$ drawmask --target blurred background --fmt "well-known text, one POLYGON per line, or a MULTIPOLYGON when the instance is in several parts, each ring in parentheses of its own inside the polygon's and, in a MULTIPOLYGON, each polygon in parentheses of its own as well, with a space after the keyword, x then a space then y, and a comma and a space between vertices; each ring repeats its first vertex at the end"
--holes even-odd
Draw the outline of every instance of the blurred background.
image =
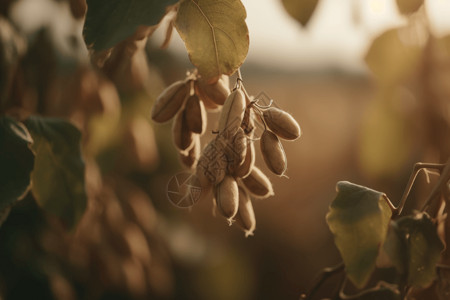
MULTIPOLYGON (((299 140, 283 143, 288 161, 287 179, 269 175, 276 195, 268 199, 253 201, 257 224, 254 236, 246 238, 239 228, 212 214, 212 201, 200 201, 189 209, 179 209, 168 201, 166 188, 170 178, 184 170, 171 139, 171 124, 154 124, 149 119, 152 103, 167 85, 184 78, 187 70, 192 70, 184 45, 175 31, 169 49, 161 50, 168 20, 144 43, 118 48, 100 76, 90 65, 88 53, 82 37, 83 17, 76 14, 67 0, 2 0, 0 6, 1 21, 0 28, 3 45, 14 45, 19 59, 14 69, 13 101, 3 107, 3 111, 23 119, 32 114, 68 118, 82 130, 89 201, 85 215, 76 229, 69 233, 53 218, 43 213, 30 194, 14 207, 0 230, 0 291, 4 299, 249 299, 296 299, 311 286, 313 279, 322 268, 339 264, 340 258, 325 221, 328 206, 334 198, 336 181, 347 180, 385 192, 395 204, 400 198, 414 163, 420 161, 445 163, 450 155, 450 35, 450 3, 444 0, 427 0, 424 7, 411 16, 400 15, 394 0, 320 0, 306 27, 291 17, 279 0, 242 1, 247 10, 250 46, 247 59, 241 69, 245 87, 253 96, 263 92, 272 98, 277 106, 291 113, 301 126, 303 134, 299 140)), ((419 182, 406 208, 411 210, 430 190, 420 175, 419 182)), ((216 127, 217 114, 208 113, 208 133, 216 127)), ((270 174, 259 155, 256 163, 266 174, 270 174)), ((206 143, 213 135, 207 134, 201 140, 206 143)))

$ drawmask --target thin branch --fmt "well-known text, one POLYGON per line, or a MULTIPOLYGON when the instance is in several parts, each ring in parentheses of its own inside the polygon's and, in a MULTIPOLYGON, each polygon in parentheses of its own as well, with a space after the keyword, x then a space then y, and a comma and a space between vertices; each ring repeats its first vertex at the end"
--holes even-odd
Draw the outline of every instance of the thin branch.
POLYGON ((441 270, 445 270, 449 271, 450 269, 450 265, 447 265, 438 263, 437 265, 436 263, 436 268, 438 271, 441 270))
POLYGON ((302 294, 300 298, 300 299, 304 300, 311 299, 314 295, 319 289, 326 280, 334 274, 342 272, 344 269, 344 264, 342 261, 341 263, 333 267, 324 268, 319 275, 315 278, 315 283, 307 294, 302 294))
POLYGON ((245 89, 243 87, 243 80, 240 68, 238 68, 237 71, 237 77, 236 82, 235 89, 241 89, 243 90, 245 95, 247 95, 245 89))
POLYGON ((403 194, 398 206, 393 211, 394 215, 400 215, 404 207, 413 185, 420 171, 426 169, 435 169, 439 171, 443 171, 441 170, 444 169, 445 165, 441 164, 427 163, 416 163, 413 168, 413 170, 411 174, 403 194))
MULTIPOLYGON (((398 291, 397 285, 396 284, 388 283, 384 281, 380 281, 374 286, 370 288, 368 288, 357 293, 352 295, 349 295, 345 293, 345 288, 347 281, 347 276, 340 288, 339 295, 339 299, 342 300, 354 300, 361 299, 365 296, 368 296, 370 293, 378 291, 382 288, 384 287, 388 287, 389 288, 393 291, 397 290, 398 291)), ((405 292, 408 292, 408 289, 405 289, 405 292)), ((405 299, 407 298, 401 297, 401 299, 405 299)))
POLYGON ((450 158, 449 158, 446 163, 443 167, 441 171, 441 175, 438 180, 432 191, 424 204, 421 209, 421 211, 424 211, 430 204, 439 194, 441 191, 444 195, 446 194, 446 190, 444 189, 448 189, 447 185, 449 180, 450 180, 450 158))
POLYGON ((237 79, 241 81, 243 81, 241 71, 239 67, 237 70, 237 79))

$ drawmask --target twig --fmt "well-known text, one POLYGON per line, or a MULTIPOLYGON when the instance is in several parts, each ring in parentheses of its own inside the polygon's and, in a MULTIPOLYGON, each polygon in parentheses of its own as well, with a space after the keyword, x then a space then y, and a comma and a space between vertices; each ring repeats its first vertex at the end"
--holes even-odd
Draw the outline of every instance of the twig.
POLYGON ((405 205, 408 196, 420 171, 426 169, 435 169, 439 171, 441 171, 444 169, 445 165, 441 164, 427 163, 419 163, 421 162, 414 164, 413 170, 411 174, 403 194, 398 206, 394 207, 393 214, 396 215, 400 215, 405 205))
MULTIPOLYGON (((237 76, 235 89, 241 89, 243 87, 242 84, 243 80, 240 68, 238 68, 237 72, 237 76)), ((246 93, 245 90, 244 93, 246 93)))
POLYGON ((445 195, 446 194, 447 184, 450 179, 450 158, 449 158, 446 163, 443 167, 441 171, 441 175, 438 180, 432 191, 424 204, 421 209, 421 211, 424 211, 430 204, 439 194, 439 192, 441 192, 445 195))
POLYGON ((302 294, 300 298, 300 299, 304 300, 311 299, 313 296, 319 289, 326 280, 333 275, 340 272, 344 270, 344 264, 342 261, 341 263, 333 267, 328 267, 323 269, 320 274, 316 277, 315 283, 307 294, 302 294))

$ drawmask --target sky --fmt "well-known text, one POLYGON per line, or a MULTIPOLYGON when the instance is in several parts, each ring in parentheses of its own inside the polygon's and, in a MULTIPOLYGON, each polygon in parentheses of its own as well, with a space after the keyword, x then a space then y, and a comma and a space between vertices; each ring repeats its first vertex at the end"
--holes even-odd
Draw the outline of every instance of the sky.
MULTIPOLYGON (((393 0, 321 0, 308 26, 304 28, 285 12, 280 0, 243 0, 248 15, 247 19, 250 35, 250 48, 247 60, 267 65, 279 66, 290 69, 299 68, 332 67, 358 69, 362 67, 362 59, 373 38, 388 28, 402 24, 405 20, 398 14, 396 6, 393 0)), ((450 33, 450 0, 427 0, 427 12, 432 22, 431 27, 435 34, 442 35, 450 33)))

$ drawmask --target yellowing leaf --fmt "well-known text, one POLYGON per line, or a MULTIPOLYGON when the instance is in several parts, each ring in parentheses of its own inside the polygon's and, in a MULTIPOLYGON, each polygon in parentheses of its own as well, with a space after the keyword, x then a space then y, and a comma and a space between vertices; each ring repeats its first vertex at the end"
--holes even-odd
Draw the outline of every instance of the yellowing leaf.
POLYGON ((405 14, 410 14, 416 12, 423 4, 424 0, 396 0, 397 6, 399 10, 400 13, 405 14))
POLYGON ((436 276, 436 264, 440 258, 440 254, 444 247, 437 233, 437 230, 428 214, 424 213, 420 213, 416 215, 404 217, 397 221, 398 228, 404 239, 406 244, 406 251, 402 253, 406 255, 408 271, 408 284, 413 286, 422 288, 426 287, 432 283, 436 276))
POLYGON ((239 0, 225 0, 221 1, 213 0, 184 0, 180 5, 175 23, 176 28, 185 43, 191 61, 198 69, 200 74, 208 81, 213 82, 217 80, 221 74, 231 75, 239 68, 244 61, 248 52, 249 42, 248 30, 245 22, 246 14, 245 8, 239 0))
POLYGON ((105 50, 114 46, 118 43, 133 35, 140 25, 151 26, 157 25, 166 13, 166 8, 171 5, 177 2, 177 0, 87 0, 88 7, 83 32, 86 44, 91 48, 97 51, 105 50))
POLYGON ((80 131, 72 125, 66 121, 58 119, 31 117, 25 123, 34 141, 32 145, 32 149, 35 154, 35 161, 33 171, 31 175, 32 181, 32 191, 35 198, 42 207, 49 212, 62 218, 62 219, 69 228, 73 227, 81 217, 86 207, 87 198, 85 188, 84 172, 85 168, 84 162, 81 155, 81 149, 80 145, 81 135, 80 131))
POLYGON ((282 0, 283 5, 288 13, 300 23, 301 25, 306 26, 314 12, 319 0, 282 0))
POLYGON ((365 60, 370 70, 372 71, 379 81, 388 85, 396 83, 401 80, 412 72, 418 63, 421 51, 421 44, 423 41, 423 37, 419 36, 415 36, 415 32, 413 28, 397 28, 386 31, 376 38, 374 40, 365 57, 365 60))
POLYGON ((389 222, 392 212, 385 198, 385 194, 374 190, 348 182, 337 182, 337 195, 331 206, 326 218, 329 227, 334 236, 336 245, 343 259, 346 269, 347 276, 355 286, 362 288, 367 282, 375 267, 376 259, 378 255, 379 249, 386 236, 389 222))

